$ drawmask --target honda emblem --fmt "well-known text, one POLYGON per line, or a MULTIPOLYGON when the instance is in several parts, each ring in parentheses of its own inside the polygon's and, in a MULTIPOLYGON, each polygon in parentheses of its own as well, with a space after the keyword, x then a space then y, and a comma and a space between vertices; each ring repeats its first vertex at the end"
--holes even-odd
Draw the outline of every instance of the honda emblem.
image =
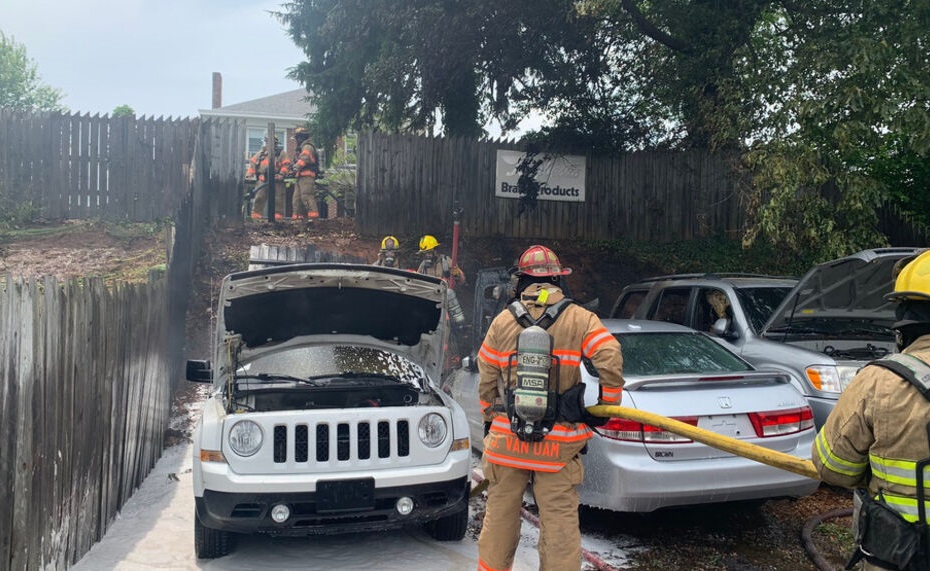
POLYGON ((732 408, 732 403, 730 397, 725 396, 721 397, 718 397, 718 403, 721 408, 726 409, 732 408))

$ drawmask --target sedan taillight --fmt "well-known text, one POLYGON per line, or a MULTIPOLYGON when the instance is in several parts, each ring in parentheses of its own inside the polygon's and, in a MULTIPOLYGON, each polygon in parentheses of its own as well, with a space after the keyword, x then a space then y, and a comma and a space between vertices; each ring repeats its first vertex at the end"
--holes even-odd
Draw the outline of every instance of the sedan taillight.
POLYGON ((808 405, 800 408, 788 409, 778 411, 760 412, 749 413, 749 417, 757 436, 762 437, 779 436, 801 432, 813 428, 814 424, 812 410, 808 405))
MULTIPOLYGON (((606 424, 597 429, 604 437, 616 440, 656 444, 667 444, 690 443, 692 440, 661 428, 621 418, 610 418, 606 424)), ((671 417, 696 427, 698 422, 698 417, 671 417)))

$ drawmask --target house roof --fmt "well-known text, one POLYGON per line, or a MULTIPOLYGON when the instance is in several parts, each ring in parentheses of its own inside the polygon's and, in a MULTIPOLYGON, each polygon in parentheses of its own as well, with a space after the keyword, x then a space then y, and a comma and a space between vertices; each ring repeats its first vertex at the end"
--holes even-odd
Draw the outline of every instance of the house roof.
POLYGON ((253 100, 212 109, 199 109, 200 116, 240 117, 247 118, 276 119, 306 120, 308 116, 316 111, 316 106, 311 102, 307 101, 308 93, 303 87, 294 90, 253 100))

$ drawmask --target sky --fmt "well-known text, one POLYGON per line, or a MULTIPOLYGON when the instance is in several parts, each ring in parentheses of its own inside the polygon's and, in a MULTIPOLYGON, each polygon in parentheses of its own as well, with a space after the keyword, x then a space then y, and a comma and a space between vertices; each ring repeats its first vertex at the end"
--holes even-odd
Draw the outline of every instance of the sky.
MULTIPOLYGON (((300 84, 285 77, 289 70, 305 59, 302 53, 287 36, 281 23, 268 12, 279 11, 286 0, 0 0, 0 30, 26 48, 27 56, 36 64, 42 83, 63 91, 63 103, 72 113, 109 114, 120 105, 128 105, 141 117, 192 117, 212 105, 212 72, 223 74, 223 106, 240 103, 300 88, 300 84)), ((533 115, 514 134, 541 126, 543 118, 533 115)), ((490 137, 500 136, 499 126, 487 125, 490 137)))
POLYGON ((279 10, 284 0, 0 0, 0 30, 26 48, 27 55, 36 65, 42 82, 64 92, 63 104, 72 112, 108 114, 117 106, 130 105, 139 116, 190 117, 212 106, 212 72, 223 74, 223 105, 235 104, 300 88, 299 83, 285 78, 288 71, 304 58, 269 11, 279 10))

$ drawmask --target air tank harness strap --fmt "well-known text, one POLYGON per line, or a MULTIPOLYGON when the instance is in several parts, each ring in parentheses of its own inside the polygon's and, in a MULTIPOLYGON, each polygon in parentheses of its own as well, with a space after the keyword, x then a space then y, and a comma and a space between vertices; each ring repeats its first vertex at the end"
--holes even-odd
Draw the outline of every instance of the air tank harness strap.
POLYGON ((548 306, 539 319, 534 320, 524 305, 518 300, 513 302, 508 306, 508 310, 512 313, 518 323, 524 328, 534 325, 547 329, 557 320, 559 316, 573 301, 571 298, 565 298, 554 304, 548 306))

